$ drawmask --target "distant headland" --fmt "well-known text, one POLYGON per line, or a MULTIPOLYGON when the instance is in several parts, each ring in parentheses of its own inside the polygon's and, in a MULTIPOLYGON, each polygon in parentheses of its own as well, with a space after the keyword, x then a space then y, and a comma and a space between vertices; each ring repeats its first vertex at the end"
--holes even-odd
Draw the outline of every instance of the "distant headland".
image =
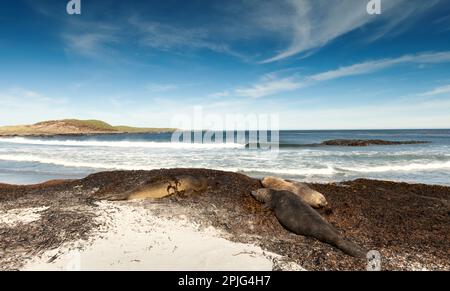
POLYGON ((69 135, 81 135, 104 134, 144 133, 157 133, 174 132, 176 129, 166 128, 142 128, 126 126, 113 126, 105 122, 98 120, 89 120, 67 119, 62 120, 57 120, 45 121, 30 125, 21 125, 0 127, 0 136, 6 137, 17 136, 46 136, 69 135))

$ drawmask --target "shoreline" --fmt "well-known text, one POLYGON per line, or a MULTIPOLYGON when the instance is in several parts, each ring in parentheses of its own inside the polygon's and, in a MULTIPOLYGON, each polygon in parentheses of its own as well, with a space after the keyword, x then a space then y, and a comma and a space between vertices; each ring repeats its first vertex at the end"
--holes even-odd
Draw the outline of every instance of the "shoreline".
MULTIPOLYGON (((164 169, 151 171, 119 171, 98 173, 79 180, 50 181, 42 184, 23 186, 0 184, 0 248, 6 252, 0 260, 4 269, 21 269, 25 264, 42 256, 46 258, 45 266, 56 268, 61 261, 56 258, 49 264, 46 254, 60 251, 62 257, 70 251, 69 245, 77 241, 90 242, 101 242, 95 234, 106 222, 98 218, 116 203, 127 207, 132 204, 138 212, 145 208, 151 208, 155 219, 161 219, 166 209, 176 209, 188 215, 187 224, 201 226, 196 231, 202 232, 210 227, 221 234, 222 239, 249 248, 256 247, 267 253, 275 254, 296 265, 308 270, 364 270, 367 262, 346 256, 339 250, 310 238, 295 235, 285 230, 278 222, 270 211, 265 210, 248 194, 253 190, 261 187, 258 180, 240 174, 202 169, 164 169), (114 202, 119 196, 140 184, 150 181, 157 181, 168 177, 187 175, 206 178, 210 186, 205 193, 189 195, 174 195, 158 200, 146 200, 142 202, 114 202), (23 210, 27 211, 29 220, 15 221, 16 225, 6 225, 1 217, 10 219, 23 210), (99 203, 109 207, 99 213, 99 203)), ((450 224, 450 187, 359 179, 347 182, 322 184, 309 184, 310 187, 324 194, 330 203, 330 207, 318 212, 346 237, 362 245, 369 250, 379 250, 383 257, 382 268, 388 270, 450 270, 450 258, 446 246, 450 238, 448 231, 450 224)), ((108 221, 113 226, 121 223, 121 214, 108 221)), ((185 267, 206 270, 208 265, 195 264, 185 267)), ((147 233, 148 239, 165 244, 162 240, 155 239, 155 233, 147 233)), ((268 264, 262 256, 256 256, 256 260, 267 268, 268 264)), ((131 227, 140 225, 139 221, 132 219, 126 223, 131 227)), ((223 254, 224 262, 233 261, 233 256, 223 254)), ((233 270, 246 269, 243 265, 236 264, 233 270)), ((150 258, 152 254, 143 252, 141 257, 150 258)), ((126 269, 129 264, 116 267, 126 269)), ((132 213, 128 208, 123 214, 132 213)), ((144 259, 140 266, 145 269, 144 259)), ((171 218, 178 222, 177 215, 171 218)))
POLYGON ((94 135, 117 134, 142 133, 150 133, 173 132, 177 129, 169 128, 141 128, 121 125, 117 126, 114 126, 100 120, 60 119, 62 120, 52 120, 39 122, 34 124, 24 125, 2 126, 0 128, 0 137, 45 137, 68 136, 87 136, 94 135))
POLYGON ((0 138, 12 138, 16 137, 27 138, 31 137, 33 138, 37 138, 41 137, 42 138, 65 137, 82 137, 103 136, 112 135, 110 136, 120 135, 124 135, 131 134, 136 135, 153 134, 157 134, 172 133, 176 130, 162 130, 160 131, 137 132, 104 132, 82 133, 73 133, 47 134, 43 133, 35 134, 0 134, 0 138))

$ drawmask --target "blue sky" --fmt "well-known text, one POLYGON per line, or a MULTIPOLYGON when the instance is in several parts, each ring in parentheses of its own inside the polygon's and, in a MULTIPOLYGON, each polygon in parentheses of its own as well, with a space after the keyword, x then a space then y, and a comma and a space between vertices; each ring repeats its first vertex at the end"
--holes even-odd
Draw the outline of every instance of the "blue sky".
POLYGON ((195 106, 201 106, 205 114, 279 114, 281 129, 450 128, 450 0, 382 0, 382 15, 367 15, 366 0, 284 0, 264 1, 252 0, 120 1, 82 0, 82 15, 67 15, 65 0, 5 0, 0 11, 0 125, 37 122, 43 120, 65 118, 101 119, 114 124, 167 127, 175 115, 192 113, 195 106))

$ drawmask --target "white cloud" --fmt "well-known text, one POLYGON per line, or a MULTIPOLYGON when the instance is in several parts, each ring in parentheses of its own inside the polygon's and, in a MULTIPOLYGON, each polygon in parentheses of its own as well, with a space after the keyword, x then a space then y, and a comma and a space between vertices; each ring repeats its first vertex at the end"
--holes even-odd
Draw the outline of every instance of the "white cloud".
POLYGON ((65 40, 68 52, 72 53, 76 53, 84 56, 91 57, 102 57, 108 50, 108 46, 116 42, 116 38, 110 34, 94 32, 95 33, 71 34, 67 34, 63 36, 64 40, 65 40))
POLYGON ((239 88, 234 91, 235 95, 238 96, 254 98, 258 98, 270 95, 273 95, 281 92, 292 91, 296 90, 304 86, 304 84, 298 81, 294 78, 283 78, 281 79, 267 79, 250 87, 246 88, 239 88))
POLYGON ((116 22, 107 23, 92 21, 71 21, 66 23, 67 27, 62 34, 62 38, 68 51, 87 57, 99 59, 117 59, 114 56, 120 53, 120 45, 132 46, 135 50, 148 48, 182 54, 186 53, 186 50, 209 50, 218 53, 231 55, 246 60, 245 56, 231 49, 227 43, 214 35, 207 27, 200 27, 178 26, 172 23, 168 24, 154 21, 147 21, 137 17, 129 17, 123 16, 116 20, 116 22))
MULTIPOLYGON (((267 48, 244 53, 237 51, 235 47, 247 47, 250 42, 262 40, 269 40, 282 46, 279 52, 271 52, 274 56, 262 62, 271 62, 281 60, 299 54, 308 55, 344 35, 376 21, 375 33, 366 37, 376 39, 392 31, 401 31, 409 27, 407 23, 415 21, 432 7, 446 0, 397 0, 383 1, 383 13, 379 16, 369 16, 366 11, 367 0, 342 0, 338 1, 320 0, 281 0, 275 1, 241 0, 239 1, 228 1, 212 4, 211 14, 201 26, 197 20, 205 15, 196 15, 190 19, 174 19, 170 22, 149 21, 144 9, 131 15, 128 11, 114 11, 115 18, 106 22, 99 22, 85 15, 82 19, 64 16, 56 12, 54 6, 49 4, 32 5, 37 10, 43 10, 46 16, 60 20, 64 30, 62 36, 67 48, 87 57, 103 57, 120 51, 119 45, 128 45, 182 53, 187 49, 194 50, 204 49, 237 57, 246 61, 253 59, 260 59, 262 55, 267 53, 267 48)), ((104 11, 105 7, 93 4, 91 9, 104 11)), ((139 10, 139 5, 134 9, 139 10)))
POLYGON ((137 31, 139 42, 144 46, 165 51, 181 51, 187 49, 199 50, 200 49, 206 49, 211 51, 233 55, 239 57, 243 57, 239 53, 232 51, 228 45, 223 42, 214 39, 213 35, 207 27, 193 27, 179 26, 152 21, 145 21, 136 17, 129 18, 129 23, 132 29, 136 29, 137 31))
POLYGON ((68 101, 64 98, 53 98, 41 93, 25 88, 15 87, 0 93, 0 108, 1 124, 4 125, 25 124, 40 121, 45 117, 45 119, 50 119, 67 118, 69 110, 68 101))
MULTIPOLYGON (((261 63, 268 63, 281 60, 302 53, 306 53, 312 50, 321 48, 336 39, 350 32, 363 27, 369 23, 376 22, 380 29, 372 35, 367 35, 371 40, 375 40, 383 36, 394 29, 404 29, 407 25, 398 26, 399 24, 409 20, 417 19, 416 14, 422 14, 441 0, 429 1, 409 1, 405 0, 383 1, 382 6, 383 11, 382 15, 373 16, 368 14, 366 10, 367 1, 355 0, 345 0, 337 2, 326 0, 285 0, 290 7, 290 12, 278 15, 284 18, 283 24, 280 28, 286 31, 286 22, 290 23, 288 29, 290 32, 290 45, 285 49, 274 56, 261 63)), ((281 21, 275 21, 276 24, 281 21)))
POLYGON ((448 93, 450 93, 450 85, 446 85, 448 86, 444 86, 436 88, 430 91, 426 92, 422 94, 419 95, 423 96, 434 96, 443 94, 448 93))
POLYGON ((214 93, 208 95, 208 97, 213 98, 218 98, 229 97, 231 94, 229 90, 226 90, 222 91, 214 93))
POLYGON ((92 58, 105 58, 115 53, 114 46, 120 42, 120 28, 110 23, 106 23, 89 21, 71 20, 74 18, 68 18, 69 20, 66 24, 66 29, 61 36, 65 44, 65 48, 68 53, 73 53, 92 58))
MULTIPOLYGON (((432 52, 412 55, 406 55, 396 58, 385 59, 363 62, 329 71, 311 75, 304 77, 300 77, 296 75, 282 78, 278 78, 276 74, 267 74, 257 83, 246 88, 239 88, 232 91, 234 95, 243 97, 258 98, 285 92, 292 91, 321 82, 327 81, 340 78, 353 76, 373 73, 387 68, 405 64, 427 64, 446 63, 450 62, 450 52, 443 52, 431 53, 432 52)), ((448 87, 443 87, 433 93, 448 89, 448 87)))
POLYGON ((146 87, 147 90, 153 92, 166 92, 170 91, 175 90, 179 87, 177 84, 164 84, 152 83, 148 83, 146 87))
POLYGON ((349 66, 342 67, 338 69, 325 72, 310 76, 308 79, 312 81, 324 81, 343 77, 350 76, 372 73, 384 69, 398 65, 411 63, 422 64, 426 64, 443 63, 450 62, 450 52, 440 52, 436 53, 425 53, 413 55, 407 55, 396 58, 386 59, 371 61, 364 62, 356 64, 349 66))
POLYGON ((411 102, 411 100, 405 100, 401 102, 385 102, 376 105, 360 106, 333 107, 329 106, 326 108, 304 108, 300 110, 291 110, 285 111, 281 117, 281 127, 284 129, 315 129, 319 130, 328 129, 397 129, 448 128, 450 125, 450 116, 448 113, 450 109, 450 101, 446 100, 432 100, 417 102, 411 102), (314 119, 314 123, 310 122, 314 119))
POLYGON ((0 92, 0 104, 3 106, 17 106, 19 107, 25 104, 36 103, 57 105, 58 104, 64 104, 68 101, 63 98, 52 98, 45 95, 36 91, 21 87, 14 87, 4 92, 0 92))

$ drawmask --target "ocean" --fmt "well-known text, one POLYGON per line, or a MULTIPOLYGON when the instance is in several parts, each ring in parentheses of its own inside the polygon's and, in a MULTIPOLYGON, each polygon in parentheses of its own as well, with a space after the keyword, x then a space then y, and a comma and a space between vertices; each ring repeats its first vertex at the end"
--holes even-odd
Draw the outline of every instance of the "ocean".
POLYGON ((166 168, 206 168, 239 172, 255 177, 261 177, 270 175, 310 182, 336 182, 361 178, 378 179, 407 182, 446 185, 450 185, 450 130, 374 130, 368 131, 358 130, 356 131, 283 131, 279 132, 280 150, 269 154, 265 149, 248 149, 245 142, 202 144, 180 143, 171 143, 171 134, 134 134, 24 138, 20 137, 0 138, 0 183, 29 184, 42 182, 53 179, 70 179, 81 178, 95 172, 110 170, 148 170, 166 168), (334 147, 313 145, 330 139, 380 139, 392 141, 416 140, 431 142, 426 144, 358 147, 334 147))

